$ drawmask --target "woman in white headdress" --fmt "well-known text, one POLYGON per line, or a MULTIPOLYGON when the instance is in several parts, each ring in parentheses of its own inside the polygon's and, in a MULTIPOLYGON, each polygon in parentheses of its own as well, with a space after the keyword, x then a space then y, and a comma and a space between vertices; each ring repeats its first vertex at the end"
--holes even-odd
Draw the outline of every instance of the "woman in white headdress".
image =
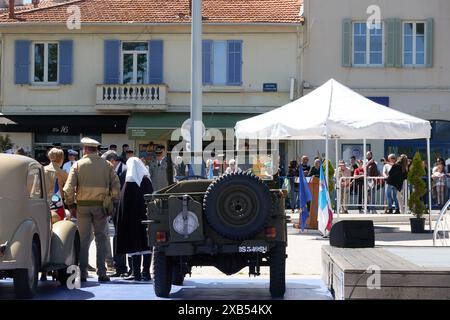
POLYGON ((136 157, 132 157, 127 160, 126 164, 127 168, 124 187, 123 185, 118 211, 117 226, 116 254, 127 254, 132 256, 132 268, 133 274, 125 279, 138 281, 142 280, 147 281, 151 280, 150 274, 151 250, 148 245, 147 239, 146 228, 141 222, 146 219, 146 208, 144 195, 153 193, 153 189, 148 170, 143 162, 136 157), (143 269, 141 274, 141 262, 143 256, 143 269))

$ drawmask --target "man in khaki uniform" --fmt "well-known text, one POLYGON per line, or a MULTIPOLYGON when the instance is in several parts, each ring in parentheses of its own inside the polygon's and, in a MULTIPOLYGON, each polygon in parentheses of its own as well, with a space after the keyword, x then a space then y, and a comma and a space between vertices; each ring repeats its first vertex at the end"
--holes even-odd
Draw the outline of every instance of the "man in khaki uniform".
POLYGON ((89 252, 90 238, 93 226, 97 251, 97 273, 99 282, 105 282, 110 280, 106 273, 107 270, 105 265, 106 247, 107 236, 105 232, 106 228, 108 215, 112 213, 106 209, 106 203, 112 201, 115 205, 118 203, 120 195, 120 184, 112 164, 101 158, 98 154, 97 150, 100 143, 90 138, 83 138, 81 141, 84 156, 72 166, 66 183, 64 187, 64 191, 66 203, 72 215, 77 217, 78 228, 80 236, 80 262, 81 280, 85 282, 88 275, 87 271, 89 252))

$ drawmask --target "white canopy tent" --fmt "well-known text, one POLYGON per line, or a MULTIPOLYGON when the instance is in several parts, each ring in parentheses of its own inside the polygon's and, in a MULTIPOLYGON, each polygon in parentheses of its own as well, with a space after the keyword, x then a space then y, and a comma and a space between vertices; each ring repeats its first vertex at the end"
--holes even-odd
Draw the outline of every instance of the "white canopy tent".
MULTIPOLYGON (((366 139, 394 139, 398 140, 427 139, 429 200, 431 206, 430 148, 431 125, 429 121, 423 120, 376 103, 345 86, 335 80, 331 79, 317 89, 297 100, 269 112, 241 121, 237 122, 235 129, 236 139, 292 140, 313 140, 322 139, 326 140, 326 158, 328 159, 328 143, 330 138, 335 140, 342 139, 353 140, 361 137, 364 141, 364 155, 366 151, 366 139)), ((328 177, 328 160, 326 164, 326 177, 328 177)), ((364 201, 367 202, 367 195, 364 201)), ((364 204, 367 210, 367 203, 364 204)))

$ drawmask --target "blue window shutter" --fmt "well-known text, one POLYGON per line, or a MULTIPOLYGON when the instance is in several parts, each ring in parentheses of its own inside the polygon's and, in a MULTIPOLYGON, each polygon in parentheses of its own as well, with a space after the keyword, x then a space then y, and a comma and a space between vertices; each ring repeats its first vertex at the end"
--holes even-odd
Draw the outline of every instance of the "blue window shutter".
POLYGON ((15 84, 30 84, 30 48, 31 41, 27 40, 16 40, 15 43, 15 84))
POLYGON ((60 40, 59 43, 59 83, 65 85, 72 84, 73 78, 73 40, 60 40))
POLYGON ((163 82, 163 40, 151 40, 149 43, 149 50, 150 54, 149 63, 149 84, 162 84, 163 82))
POLYGON ((203 84, 205 85, 212 84, 212 65, 213 61, 212 56, 212 49, 213 41, 209 40, 203 40, 202 45, 202 70, 203 76, 202 74, 203 84))
POLYGON ((105 40, 104 45, 104 84, 120 84, 120 40, 105 40))
POLYGON ((238 40, 228 40, 227 43, 227 50, 228 54, 227 63, 227 85, 233 85, 238 86, 242 85, 242 41, 238 40))

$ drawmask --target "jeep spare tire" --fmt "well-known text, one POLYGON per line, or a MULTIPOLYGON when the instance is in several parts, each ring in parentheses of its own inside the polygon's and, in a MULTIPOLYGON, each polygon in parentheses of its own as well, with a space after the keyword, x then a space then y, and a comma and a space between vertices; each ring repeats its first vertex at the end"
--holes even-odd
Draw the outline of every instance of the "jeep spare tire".
POLYGON ((205 215, 210 226, 219 234, 229 239, 236 240, 243 240, 251 238, 260 232, 264 227, 272 211, 272 203, 270 190, 259 178, 250 173, 231 173, 223 176, 211 183, 206 192, 203 203, 205 215))

